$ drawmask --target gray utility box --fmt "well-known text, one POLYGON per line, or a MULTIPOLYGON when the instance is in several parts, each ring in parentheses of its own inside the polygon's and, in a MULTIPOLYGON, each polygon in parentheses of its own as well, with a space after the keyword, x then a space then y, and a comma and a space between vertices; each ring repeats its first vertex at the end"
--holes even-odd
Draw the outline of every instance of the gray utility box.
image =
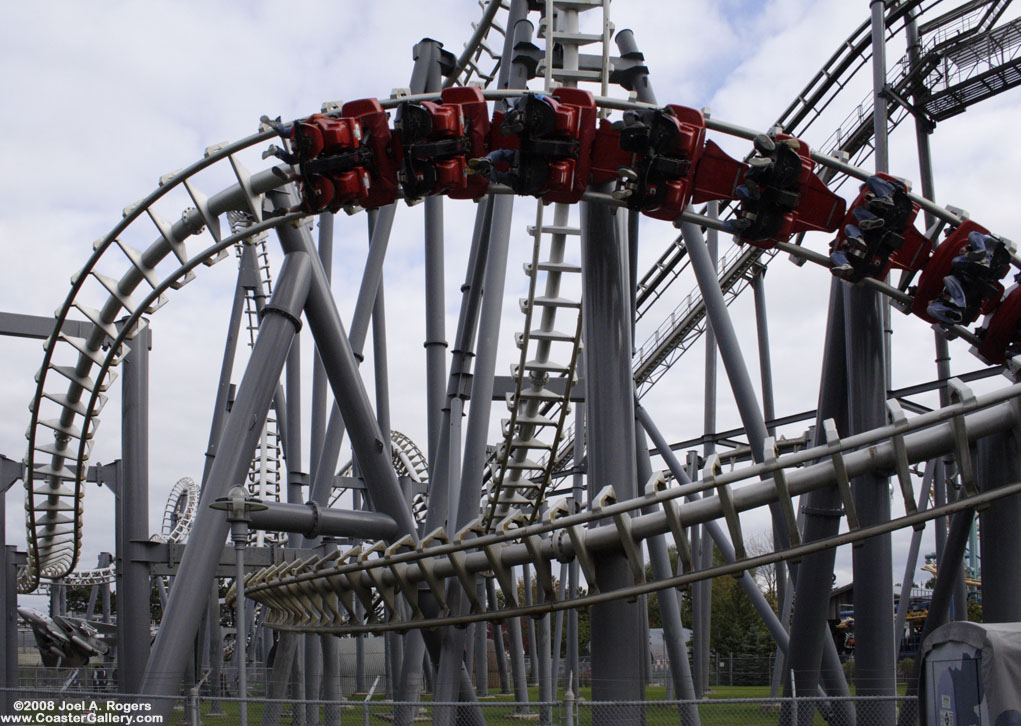
POLYGON ((952 622, 938 628, 923 643, 920 691, 925 726, 1021 726, 1021 623, 984 624, 969 622, 952 622))

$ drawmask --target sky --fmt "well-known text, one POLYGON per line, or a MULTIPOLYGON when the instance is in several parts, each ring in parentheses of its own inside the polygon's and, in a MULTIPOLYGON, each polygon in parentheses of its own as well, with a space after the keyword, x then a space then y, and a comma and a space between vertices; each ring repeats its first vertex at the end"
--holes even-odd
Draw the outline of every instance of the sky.
MULTIPOLYGON (((323 102, 380 96, 409 84, 414 43, 431 36, 457 55, 481 12, 470 0, 389 0, 381 2, 297 2, 287 8, 268 2, 59 2, 11 5, 0 31, 0 93, 8 110, 0 121, 0 311, 51 316, 67 295, 70 279, 127 206, 148 194, 162 175, 195 162, 208 145, 253 134, 263 114, 293 119, 318 111, 323 102)), ((659 101, 710 109, 711 116, 764 131, 868 13, 868 3, 839 0, 729 0, 722 2, 618 0, 612 5, 614 27, 633 29, 659 101)), ((205 269, 152 317, 150 457, 150 530, 158 532, 168 491, 181 476, 200 478, 236 271, 235 256, 205 269)), ((1003 236, 1015 237, 1011 183, 1021 152, 1013 139, 1021 94, 1004 94, 939 125, 932 140, 938 202, 970 209, 974 218, 1003 236)), ((422 208, 400 205, 385 265, 392 424, 425 447, 422 208)), ((830 275, 820 267, 796 267, 780 254, 766 277, 776 410, 781 415, 813 409, 817 397, 830 275)), ((24 456, 28 409, 42 355, 40 342, 5 338, 0 363, 0 453, 17 460, 24 456)), ((642 401, 668 439, 678 441, 701 435, 703 348, 698 343, 642 401)), ((525 229, 535 214, 534 200, 517 200, 497 373, 503 375, 516 357, 512 334, 523 324, 517 302, 528 280, 519 272, 531 249, 525 229)), ((342 318, 349 323, 365 257, 365 216, 337 217, 333 270, 334 291, 342 318)), ((447 339, 453 338, 474 210, 471 202, 452 202, 445 209, 447 339)), ((894 387, 935 378, 930 328, 895 312, 894 387)), ((99 552, 113 550, 113 497, 91 483, 86 491, 83 566, 92 567, 99 552)), ((803 138, 820 146, 869 91, 868 72, 861 73, 803 138)), ((90 463, 108 463, 120 457, 119 383, 112 385, 90 463)), ((730 308, 753 379, 759 387, 751 293, 740 297, 730 308)), ((643 219, 639 269, 643 272, 672 242, 676 232, 663 223, 643 219)), ((685 299, 695 282, 682 276, 649 314, 635 335, 639 343, 685 299)), ((914 133, 907 122, 891 138, 891 171, 917 180, 914 133)), ((7 541, 24 548, 23 490, 19 482, 7 496, 7 541)), ((719 429, 740 425, 725 382, 721 377, 719 429)), ((955 373, 982 367, 959 341, 951 345, 955 373)), ((894 534, 896 578, 901 574, 910 530, 894 534)), ((195 182, 209 196, 231 181, 210 173, 195 182)), ((160 208, 164 217, 176 221, 186 205, 176 198, 160 208)), ((769 525, 760 514, 742 515, 747 531, 763 530, 769 525)), ((851 579, 850 553, 838 557, 837 582, 851 579)), ((887 51, 890 66, 903 55, 904 38, 895 38, 887 51)), ((734 155, 745 154, 748 144, 712 136, 734 155)), ((266 166, 255 153, 242 159, 253 172, 266 166)), ((822 252, 829 239, 816 234, 805 243, 822 252)), ((155 237, 150 228, 133 244, 145 248, 155 237)), ((302 336, 304 362, 311 361, 311 338, 302 336)), ((363 367, 367 389, 372 388, 371 355, 363 367)), ((495 406, 491 441, 496 442, 500 412, 495 406)), ((118 277, 127 264, 120 260, 109 267, 118 277)), ((235 367, 235 383, 243 373, 244 355, 235 367)), ((281 258, 271 237, 270 259, 281 258)), ((302 404, 309 409, 308 375, 302 404)), ((804 425, 783 432, 797 437, 804 425)))

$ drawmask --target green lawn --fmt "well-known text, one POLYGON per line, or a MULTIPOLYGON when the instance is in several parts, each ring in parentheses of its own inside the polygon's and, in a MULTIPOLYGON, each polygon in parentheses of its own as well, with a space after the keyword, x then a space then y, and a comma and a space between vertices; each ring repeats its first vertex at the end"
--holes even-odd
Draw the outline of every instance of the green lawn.
MULTIPOLYGON (((777 723, 778 707, 768 704, 708 704, 698 706, 703 726, 712 726, 723 723, 738 726, 773 726, 777 723)), ((512 726, 535 721, 512 717, 515 707, 503 704, 512 701, 512 696, 494 693, 492 697, 482 700, 487 726, 512 726)), ((769 686, 716 686, 711 689, 709 699, 748 698, 768 698, 769 686)), ((678 707, 665 705, 659 706, 646 704, 646 723, 650 726, 675 725, 679 723, 678 707)), ((238 703, 223 702, 223 716, 208 716, 209 703, 203 700, 202 709, 203 722, 209 724, 221 723, 225 726, 238 725, 238 703)), ((341 707, 340 719, 342 724, 364 724, 364 697, 357 696, 341 707)), ((370 723, 382 726, 391 722, 392 707, 382 704, 383 695, 376 695, 369 707, 370 723)), ((606 718, 593 720, 593 708, 587 704, 591 697, 591 688, 585 687, 580 690, 579 721, 583 726, 597 726, 600 720, 606 723, 606 718)), ((264 705, 253 701, 248 707, 249 725, 258 725, 261 721, 264 705)), ((652 686, 646 690, 646 700, 653 702, 664 699, 666 688, 661 686, 652 686)), ((427 694, 422 697, 420 716, 426 723, 431 721, 431 697, 427 694)), ((562 708, 559 703, 553 707, 553 723, 560 724, 563 718, 562 708)), ((281 724, 292 726, 291 707, 285 706, 281 724)), ((183 712, 177 710, 171 724, 185 724, 183 712)), ((529 687, 529 700, 534 703, 538 698, 538 688, 529 687)), ((824 726, 824 722, 818 712, 814 719, 816 726, 824 726)), ((527 710, 537 715, 538 708, 532 705, 527 710)), ((562 700, 562 691, 557 700, 562 700)))

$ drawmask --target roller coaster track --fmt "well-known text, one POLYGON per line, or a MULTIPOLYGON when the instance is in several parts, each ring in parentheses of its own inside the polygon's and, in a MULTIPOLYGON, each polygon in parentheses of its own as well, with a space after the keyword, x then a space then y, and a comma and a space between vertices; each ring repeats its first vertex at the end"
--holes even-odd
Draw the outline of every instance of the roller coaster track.
MULTIPOLYGON (((993 0, 977 4, 964 16, 949 15, 949 22, 930 26, 932 32, 923 49, 920 67, 909 70, 906 56, 889 69, 887 82, 896 97, 905 98, 924 80, 928 89, 940 84, 939 57, 959 46, 972 47, 978 44, 994 42, 1000 37, 1021 39, 1021 21, 1015 21, 1000 29, 990 29, 1009 3, 993 0)), ((865 21, 844 42, 781 115, 775 124, 793 135, 802 137, 871 57, 870 25, 865 21)), ((690 291, 655 330, 636 348, 633 372, 639 396, 644 396, 681 356, 697 342, 705 330, 705 308, 697 286, 690 291)), ((853 109, 821 147, 831 156, 848 159, 860 166, 871 154, 873 99, 871 93, 853 109)), ((766 267, 778 252, 750 246, 729 248, 719 263, 719 281, 728 305, 747 288, 757 271, 766 267)), ((678 237, 637 284, 636 317, 639 321, 687 267, 686 251, 678 237)), ((923 16, 941 4, 942 0, 927 2, 888 3, 887 20, 888 38, 901 31, 910 11, 923 16)), ((909 110, 891 97, 888 101, 888 129, 892 131, 909 115, 909 110)), ((572 458, 571 430, 553 469, 562 470, 572 458)), ((844 183, 848 177, 837 173, 827 179, 835 189, 844 183)), ((1014 54, 1021 45, 998 42, 1004 53, 1014 54)))
MULTIPOLYGON (((168 496, 162 519, 161 532, 150 539, 154 541, 170 543, 186 543, 198 505, 200 493, 198 485, 188 477, 183 477, 176 482, 168 496)), ((80 587, 105 584, 114 581, 116 574, 116 567, 112 564, 105 567, 76 571, 63 578, 62 584, 69 587, 80 587)))
MULTIPOLYGON (((55 316, 54 332, 46 342, 43 362, 36 376, 36 389, 31 402, 25 477, 28 563, 19 573, 19 591, 32 592, 42 577, 55 580, 74 571, 79 558, 82 533, 82 504, 87 466, 107 389, 116 376, 115 370, 140 325, 167 301, 167 292, 179 289, 192 280, 199 265, 211 266, 226 257, 229 246, 256 236, 278 224, 295 222, 302 215, 263 220, 261 194, 287 180, 288 170, 268 170, 252 176, 236 155, 275 137, 276 131, 266 125, 256 134, 234 143, 209 146, 204 157, 187 168, 163 176, 154 192, 124 210, 122 221, 94 244, 94 252, 72 280, 71 290, 55 316), (229 170, 237 184, 209 198, 197 188, 195 176, 215 165, 229 170), (257 223, 228 236, 221 234, 221 216, 229 211, 248 213, 257 223), (177 195, 186 195, 192 204, 175 223, 167 220, 156 208, 157 201, 163 203, 177 195), (94 325, 92 334, 84 339, 65 330, 65 323, 79 314, 94 325), (207 229, 213 243, 194 256, 188 253, 185 241, 207 229), (147 229, 156 231, 156 239, 142 251, 124 241, 127 234, 145 239, 147 229), (145 291, 140 302, 131 297, 141 285, 145 291), (45 441, 42 428, 51 431, 52 442, 45 441)), ((481 59, 488 55, 498 67, 499 60, 484 42, 489 30, 504 31, 494 19, 504 0, 490 0, 459 62, 454 77, 465 83, 474 76, 489 82, 495 74, 483 72, 481 59)))
MULTIPOLYGON (((392 430, 390 434, 391 442, 391 456, 394 468, 399 477, 406 477, 414 483, 427 483, 429 479, 428 463, 424 454, 411 438, 397 430, 392 430)), ((411 505, 415 520, 420 523, 424 520, 428 499, 425 494, 417 494, 412 496, 411 505)), ((351 476, 354 470, 353 462, 349 461, 341 467, 340 473, 341 477, 351 476)), ((334 507, 343 493, 343 489, 334 489, 328 505, 334 507)))
MULTIPOLYGON (((267 141, 277 132, 269 127, 239 142, 210 147, 203 159, 185 169, 162 177, 159 187, 143 200, 125 209, 123 220, 94 245, 94 253, 72 281, 71 291, 56 316, 54 331, 47 343, 31 407, 26 475, 29 564, 19 575, 19 590, 32 591, 41 577, 58 578, 73 570, 80 552, 83 482, 100 411, 116 365, 128 353, 127 344, 148 316, 166 302, 169 291, 179 289, 193 278, 197 268, 223 260, 229 247, 280 224, 309 224, 299 212, 271 219, 263 219, 261 195, 294 179, 293 171, 286 167, 268 169, 253 175, 242 166, 238 153, 267 141), (216 164, 230 172, 237 182, 210 198, 196 187, 196 175, 216 164), (170 192, 189 198, 192 204, 175 223, 168 222, 155 208, 170 192), (230 210, 250 213, 256 224, 224 237, 219 217, 230 210), (81 315, 94 325, 92 335, 82 339, 63 330, 72 313, 81 315), (213 242, 197 254, 189 254, 184 241, 207 230, 213 242), (129 237, 143 237, 155 231, 155 241, 141 251, 124 241, 129 237), (44 428, 52 432, 53 444, 42 441, 44 428), (127 268, 119 277, 110 274, 114 265, 127 268), (95 307, 98 296, 106 301, 95 307)), ((866 173, 818 153, 815 160, 862 179, 866 173)), ((755 132, 712 120, 708 128, 751 139, 755 132)), ((643 105, 600 97, 597 104, 604 109, 639 108, 643 105)), ((925 201, 923 205, 951 223, 961 221, 954 215, 925 201)), ((709 227, 719 223, 698 214, 684 213, 683 218, 709 227)), ((399 101, 435 99, 436 94, 391 99, 383 105, 392 109, 399 101)), ((616 204, 608 196, 588 191, 585 200, 616 204)), ((513 97, 517 92, 489 91, 488 99, 513 97)), ((962 328, 953 331, 973 341, 975 336, 962 328)))
POLYGON ((372 542, 324 557, 285 563, 252 574, 246 581, 248 595, 268 608, 267 623, 278 629, 352 634, 469 623, 587 606, 603 601, 653 592, 724 574, 738 574, 747 569, 860 540, 966 508, 986 506, 995 499, 1021 492, 1021 482, 980 493, 974 479, 969 446, 975 439, 1018 425, 1020 383, 976 399, 962 383, 952 382, 957 403, 908 420, 896 404, 890 405, 890 425, 841 440, 832 421, 826 422, 827 444, 776 457, 773 439, 766 440, 766 462, 721 472, 717 456, 710 457, 698 481, 671 486, 660 472, 646 484, 644 496, 617 503, 610 486, 596 496, 588 509, 573 515, 565 499, 553 505, 542 523, 527 525, 520 512, 501 520, 495 534, 486 534, 480 518, 450 537, 441 527, 415 543, 408 536, 392 543, 372 542), (745 553, 739 513, 777 502, 789 520, 794 518, 792 497, 835 484, 841 493, 849 530, 843 534, 805 544, 795 535, 789 548, 752 558, 745 553), (860 527, 848 481, 867 472, 890 472, 898 479, 906 515, 871 527, 860 527), (909 466, 940 455, 953 455, 964 473, 962 494, 958 502, 933 509, 917 510, 909 466), (688 527, 724 520, 735 550, 734 562, 697 570, 688 550, 688 527), (645 538, 668 533, 678 548, 682 568, 675 577, 647 582, 640 548, 645 538), (596 585, 593 554, 608 549, 624 549, 632 570, 635 585, 603 593, 596 585), (584 597, 556 599, 551 561, 565 562, 577 558, 591 590, 584 597), (546 603, 529 606, 517 603, 511 567, 527 563, 535 567, 538 583, 547 593, 546 603), (505 607, 487 611, 476 596, 474 575, 492 571, 508 600, 505 607), (459 583, 473 610, 466 615, 453 615, 447 605, 446 577, 459 583), (421 608, 421 586, 427 589, 440 607, 439 616, 426 618, 421 608), (399 600, 407 603, 410 617, 402 617, 399 600), (378 604, 386 605, 387 618, 380 619, 378 604), (612 526, 593 527, 597 521, 612 521, 612 526), (356 600, 368 615, 361 617, 356 600))

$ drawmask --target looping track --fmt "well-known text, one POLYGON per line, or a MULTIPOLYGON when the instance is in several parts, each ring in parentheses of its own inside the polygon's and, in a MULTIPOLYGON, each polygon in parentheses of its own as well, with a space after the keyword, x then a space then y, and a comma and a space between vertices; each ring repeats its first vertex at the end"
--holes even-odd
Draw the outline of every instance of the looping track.
MULTIPOLYGON (((260 195, 291 180, 291 170, 278 168, 250 174, 235 157, 239 151, 268 141, 275 133, 267 130, 231 144, 211 148, 203 159, 186 169, 162 178, 160 187, 143 200, 125 210, 125 218, 95 245, 95 252, 73 280, 72 289, 58 313, 55 333, 49 338, 33 401, 29 431, 27 516, 29 532, 30 564, 20 577, 22 591, 32 591, 41 577, 56 578, 68 574, 77 563, 81 538, 81 496, 93 436, 111 377, 138 325, 165 303, 167 293, 188 283, 200 265, 211 265, 223 258, 227 249, 279 224, 304 224, 300 213, 264 220, 260 195), (213 164, 228 166, 238 182, 208 199, 193 186, 193 176, 213 164), (194 204, 172 225, 155 210, 155 204, 173 189, 184 190, 194 204), (120 237, 131 225, 154 226, 157 239, 141 253, 120 242, 120 237), (222 236, 218 216, 230 210, 249 211, 259 222, 232 235, 222 236), (75 310, 93 323, 95 332, 87 339, 71 337, 61 328, 75 310), (200 233, 207 228, 214 243, 194 255, 187 252, 185 240, 200 233), (100 266, 127 262, 127 269, 118 280, 103 274, 100 266), (97 293, 106 295, 100 307, 87 304, 97 293), (43 429, 52 430, 53 443, 43 442, 43 429), (156 271, 163 260, 170 260, 169 272, 156 271), (132 296, 141 285, 143 293, 137 302, 132 296), (61 362, 68 352, 72 354, 71 364, 61 362)), ((821 153, 813 153, 814 160, 838 172, 864 180, 869 175, 865 171, 821 153)), ((707 123, 708 129, 749 139, 758 132, 711 118, 707 123)), ((913 197, 923 208, 953 225, 961 221, 954 213, 921 198, 913 197)), ((598 106, 610 110, 649 107, 641 104, 599 97, 598 106)), ((718 221, 687 211, 678 219, 719 228, 718 221)), ((617 206, 621 204, 603 194, 587 192, 584 200, 617 206)), ((905 295, 874 280, 869 284, 904 301, 905 295)), ((490 91, 485 94, 489 100, 517 95, 509 91, 490 91)), ((401 101, 436 99, 435 95, 401 97, 401 101)), ((959 336, 973 340, 971 332, 957 329, 959 336)), ((393 107, 399 100, 392 99, 383 105, 393 107)))

